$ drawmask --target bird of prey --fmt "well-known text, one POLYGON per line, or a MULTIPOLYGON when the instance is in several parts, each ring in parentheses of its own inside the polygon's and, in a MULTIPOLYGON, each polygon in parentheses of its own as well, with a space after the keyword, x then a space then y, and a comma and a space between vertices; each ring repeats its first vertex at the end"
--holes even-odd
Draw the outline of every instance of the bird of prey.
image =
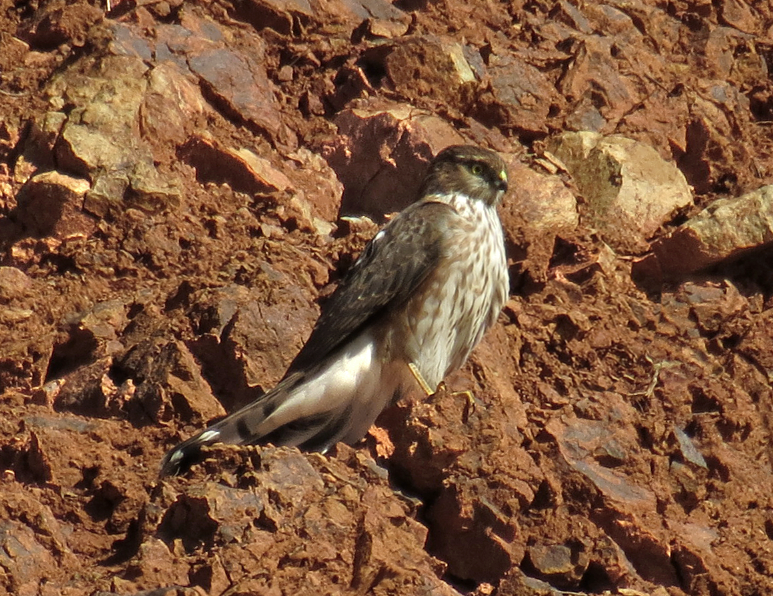
POLYGON ((508 188, 505 162, 494 152, 468 145, 446 147, 431 163, 417 200, 389 221, 369 243, 329 299, 310 336, 278 384, 260 398, 171 449, 163 458, 161 475, 178 474, 199 457, 200 447, 218 442, 236 444, 274 443, 324 452, 339 441, 353 443, 363 438, 381 411, 418 381, 429 393, 435 390, 447 374, 462 366, 487 329, 495 322, 507 298, 509 287, 503 232, 496 208, 508 188))

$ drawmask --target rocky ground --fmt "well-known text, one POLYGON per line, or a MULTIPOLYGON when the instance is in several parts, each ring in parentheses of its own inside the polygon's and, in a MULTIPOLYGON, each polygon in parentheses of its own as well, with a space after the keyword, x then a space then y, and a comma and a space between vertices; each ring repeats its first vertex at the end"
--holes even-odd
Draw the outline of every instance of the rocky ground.
POLYGON ((16 595, 169 594, 490 594, 765 595, 773 593, 773 247, 773 80, 773 11, 767 3, 742 0, 618 0, 598 1, 384 0, 113 0, 3 0, 0 28, 0 589, 16 595), (413 396, 384 413, 363 443, 324 456, 268 447, 213 448, 208 459, 181 478, 157 479, 159 460, 171 445, 273 386, 307 336, 327 295, 387 214, 409 203, 428 161, 441 147, 461 141, 497 149, 510 164, 511 191, 502 206, 512 285, 505 311, 464 368, 431 400, 413 396), (475 407, 453 391, 472 390, 475 407))

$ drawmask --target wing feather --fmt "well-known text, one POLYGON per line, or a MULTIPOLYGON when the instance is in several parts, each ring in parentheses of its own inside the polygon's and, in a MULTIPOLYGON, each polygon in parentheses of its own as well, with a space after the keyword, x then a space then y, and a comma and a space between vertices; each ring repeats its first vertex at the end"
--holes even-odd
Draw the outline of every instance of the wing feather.
POLYGON ((287 375, 306 369, 320 361, 377 318, 404 303, 442 259, 444 232, 451 219, 458 216, 455 210, 446 203, 423 201, 410 206, 391 221, 373 238, 324 306, 323 311, 305 345, 289 367, 287 375))

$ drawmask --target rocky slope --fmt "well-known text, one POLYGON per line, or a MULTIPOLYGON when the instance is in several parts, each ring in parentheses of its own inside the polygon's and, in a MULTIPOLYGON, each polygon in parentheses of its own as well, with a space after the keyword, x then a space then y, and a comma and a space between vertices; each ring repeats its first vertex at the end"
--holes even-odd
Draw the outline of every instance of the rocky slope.
POLYGON ((759 595, 773 593, 773 391, 773 188, 773 81, 773 9, 743 0, 543 2, 332 0, 153 1, 20 0, 1 4, 0 33, 0 590, 19 595, 166 594, 544 594, 759 595), (428 401, 412 396, 384 413, 363 443, 323 456, 274 447, 212 448, 211 457, 181 478, 157 479, 159 459, 172 444, 272 387, 307 336, 326 297, 385 216, 408 205, 430 157, 447 144, 470 142, 498 150, 510 165, 511 190, 501 210, 510 262, 511 300, 468 364, 428 401), (453 391, 473 392, 474 406, 453 391))

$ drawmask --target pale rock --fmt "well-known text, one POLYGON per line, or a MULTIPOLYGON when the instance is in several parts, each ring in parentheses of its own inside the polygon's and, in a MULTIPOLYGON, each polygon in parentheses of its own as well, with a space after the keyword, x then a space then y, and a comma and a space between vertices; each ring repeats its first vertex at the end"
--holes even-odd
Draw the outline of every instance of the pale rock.
POLYGON ((557 232, 575 229, 579 222, 576 199, 558 175, 548 175, 539 173, 519 161, 509 161, 508 166, 510 185, 510 190, 501 208, 506 212, 517 213, 529 227, 540 232, 557 232))
POLYGON ((658 281, 662 278, 680 277, 719 263, 739 257, 752 250, 773 245, 773 185, 768 185, 740 197, 717 200, 670 234, 655 241, 652 246, 652 253, 634 264, 633 273, 641 279, 658 281))
POLYGON ((605 241, 617 250, 637 252, 647 249, 646 240, 650 237, 679 210, 692 203, 692 192, 684 176, 675 165, 665 161, 653 148, 640 142, 617 135, 607 137, 591 132, 572 132, 563 134, 549 142, 549 149, 564 163, 587 204, 590 224, 598 229, 605 241))

